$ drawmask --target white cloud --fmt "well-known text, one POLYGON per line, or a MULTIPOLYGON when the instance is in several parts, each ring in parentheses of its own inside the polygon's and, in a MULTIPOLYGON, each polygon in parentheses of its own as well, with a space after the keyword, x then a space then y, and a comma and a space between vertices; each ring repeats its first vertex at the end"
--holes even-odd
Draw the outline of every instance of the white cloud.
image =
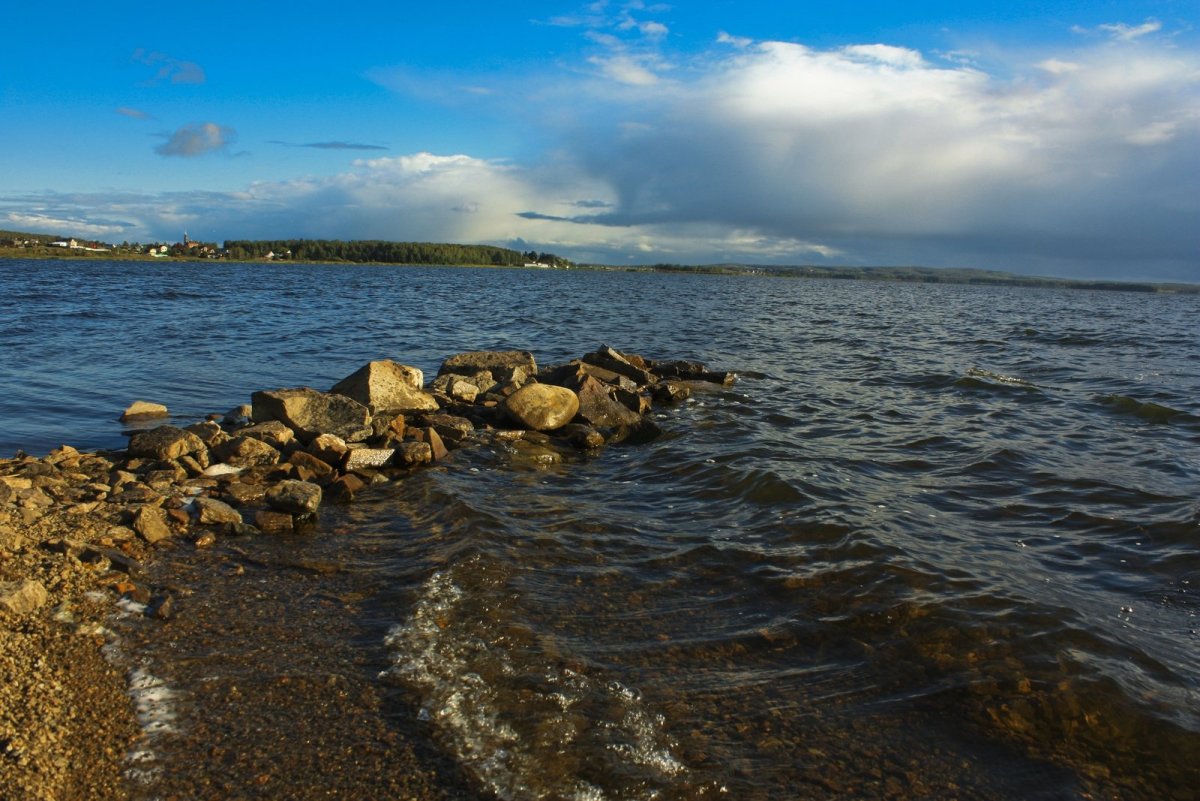
POLYGON ((1160 31, 1163 25, 1158 19, 1148 18, 1142 25, 1133 26, 1123 23, 1101 24, 1098 29, 1107 32, 1115 39, 1121 41, 1129 41, 1160 31))
POLYGON ((155 148, 156 152, 164 156, 195 157, 223 150, 236 140, 236 132, 231 128, 210 122, 185 125, 170 135, 167 142, 155 148))
POLYGON ((722 44, 728 44, 738 48, 745 48, 753 44, 753 39, 746 37, 732 35, 724 31, 719 31, 716 41, 722 44))

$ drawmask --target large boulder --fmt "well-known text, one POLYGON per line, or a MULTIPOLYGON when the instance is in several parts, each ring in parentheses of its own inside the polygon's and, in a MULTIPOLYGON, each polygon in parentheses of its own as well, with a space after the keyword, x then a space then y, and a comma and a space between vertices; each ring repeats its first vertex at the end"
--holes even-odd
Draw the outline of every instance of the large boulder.
POLYGON ((523 427, 539 431, 552 431, 570 422, 579 410, 579 398, 571 389, 547 384, 533 383, 526 385, 515 392, 505 400, 505 409, 512 418, 523 427))
POLYGON ((131 436, 128 448, 128 454, 133 457, 146 457, 164 461, 174 460, 182 456, 206 450, 204 442, 195 434, 174 426, 165 425, 146 431, 136 432, 131 436))
POLYGON ((423 378, 421 370, 388 360, 378 360, 370 362, 332 387, 331 392, 348 397, 367 407, 372 414, 386 411, 403 413, 407 412, 432 411, 440 408, 433 396, 421 390, 423 378))
POLYGON ((537 366, 533 354, 527 351, 473 351, 454 355, 445 360, 437 372, 439 376, 449 373, 463 375, 473 376, 485 371, 489 371, 493 380, 500 384, 512 380, 515 374, 522 373, 520 380, 536 374, 537 366))
POLYGON ((579 399, 578 419, 596 428, 631 428, 639 425, 642 419, 640 415, 614 399, 612 388, 591 376, 585 376, 576 392, 579 399))
POLYGON ((256 422, 281 421, 293 430, 302 441, 307 443, 323 433, 333 434, 347 441, 361 441, 371 436, 370 413, 365 405, 345 395, 336 393, 323 393, 307 387, 254 392, 252 396, 252 417, 256 422))

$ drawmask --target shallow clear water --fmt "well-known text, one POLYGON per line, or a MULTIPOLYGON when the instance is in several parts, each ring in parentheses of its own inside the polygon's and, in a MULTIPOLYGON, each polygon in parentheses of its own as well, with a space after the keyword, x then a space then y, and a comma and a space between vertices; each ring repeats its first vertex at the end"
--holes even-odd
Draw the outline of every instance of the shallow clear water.
MULTIPOLYGON (((546 365, 608 345, 654 357, 696 359, 743 374, 736 386, 697 393, 685 407, 659 412, 667 436, 646 446, 616 447, 551 468, 529 469, 494 447, 458 451, 446 464, 372 491, 350 509, 327 511, 321 531, 290 543, 242 542, 221 555, 167 554, 181 566, 248 553, 290 611, 313 603, 313 580, 281 580, 295 556, 336 561, 339 592, 353 594, 341 624, 315 632, 321 649, 357 655, 378 691, 395 700, 389 725, 427 737, 470 786, 507 798, 885 797, 940 798, 1191 798, 1200 772, 1200 362, 1200 298, 1188 296, 650 274, 359 267, 10 262, 0 266, 0 452, 124 444, 115 416, 135 397, 164 402, 184 421, 243 402, 254 389, 305 384, 325 388, 370 359, 390 357, 433 373, 446 355, 476 348, 529 348, 546 365)), ((220 657, 220 637, 157 652, 154 674, 182 683, 203 649, 220 657)), ((248 593, 197 593, 195 607, 248 620, 248 593)), ((296 610, 266 635, 286 638, 308 618, 296 610)))

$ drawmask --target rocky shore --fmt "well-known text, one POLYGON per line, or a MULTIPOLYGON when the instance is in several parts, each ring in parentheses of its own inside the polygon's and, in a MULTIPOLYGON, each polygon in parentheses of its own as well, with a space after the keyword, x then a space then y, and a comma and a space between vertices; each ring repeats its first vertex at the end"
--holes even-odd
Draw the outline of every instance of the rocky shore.
POLYGON ((109 635, 104 623, 118 600, 161 620, 178 613, 171 589, 149 582, 142 567, 162 542, 204 549, 227 537, 281 536, 318 526, 322 504, 347 503, 374 484, 398 480, 423 465, 448 458, 456 448, 501 443, 518 458, 534 464, 551 464, 576 451, 593 451, 614 444, 648 442, 662 433, 647 413, 653 406, 677 404, 689 397, 692 382, 731 384, 735 377, 694 362, 653 360, 605 347, 565 364, 541 369, 529 351, 475 351, 450 356, 429 383, 419 369, 388 360, 372 361, 325 391, 304 387, 253 392, 251 403, 187 426, 161 424, 168 410, 151 403, 135 402, 122 418, 131 427, 126 451, 82 453, 66 445, 39 459, 22 454, 0 462, 0 787, 13 799, 129 798, 125 761, 140 737, 124 675, 101 654, 109 635))

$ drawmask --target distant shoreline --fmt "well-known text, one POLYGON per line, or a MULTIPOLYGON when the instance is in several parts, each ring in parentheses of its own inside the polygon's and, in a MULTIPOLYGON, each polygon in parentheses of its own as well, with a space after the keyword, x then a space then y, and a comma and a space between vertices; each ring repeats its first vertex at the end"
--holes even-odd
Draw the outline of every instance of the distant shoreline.
POLYGON ((1200 284, 1106 280, 1071 279, 1021 275, 997 271, 955 268, 828 266, 808 265, 786 266, 736 264, 701 265, 662 264, 636 265, 575 264, 568 268, 543 266, 447 263, 409 264, 365 261, 293 259, 268 260, 216 259, 183 256, 161 257, 128 253, 111 254, 49 247, 26 248, 0 247, 0 264, 15 260, 104 261, 201 264, 224 263, 261 264, 265 266, 281 266, 289 264, 486 268, 492 269, 547 270, 570 270, 718 275, 796 279, 820 279, 877 282, 998 286, 1193 295, 1200 294, 1200 284))

